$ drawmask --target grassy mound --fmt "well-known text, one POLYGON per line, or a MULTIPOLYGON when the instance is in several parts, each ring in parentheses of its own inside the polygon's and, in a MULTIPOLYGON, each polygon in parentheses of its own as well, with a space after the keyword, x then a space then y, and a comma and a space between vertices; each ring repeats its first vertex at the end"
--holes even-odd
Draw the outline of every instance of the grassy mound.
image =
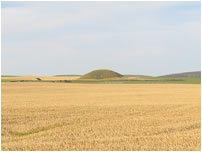
POLYGON ((84 75, 79 79, 101 79, 112 78, 123 77, 122 75, 116 72, 110 70, 104 69, 98 69, 100 70, 95 70, 84 75))

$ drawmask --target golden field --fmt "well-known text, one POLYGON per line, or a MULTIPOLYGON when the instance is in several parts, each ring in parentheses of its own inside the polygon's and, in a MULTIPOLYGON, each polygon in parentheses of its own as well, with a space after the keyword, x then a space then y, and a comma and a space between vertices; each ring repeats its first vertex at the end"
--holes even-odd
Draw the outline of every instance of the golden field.
MULTIPOLYGON (((1 77, 2 80, 36 80, 36 78, 40 78, 40 79, 45 81, 49 80, 50 81, 65 80, 79 80, 80 78, 80 76, 9 76, 11 77, 7 76, 1 77)), ((107 78, 102 80, 151 80, 151 78, 134 77, 129 77, 125 76, 124 77, 118 78, 107 78)), ((85 79, 82 81, 99 81, 101 80, 91 79, 85 79)))
POLYGON ((178 150, 182 151, 193 150, 200 151, 201 143, 201 120, 200 116, 201 110, 200 106, 201 96, 201 84, 82 84, 60 83, 44 83, 25 82, 23 83, 17 82, 9 83, 2 83, 2 139, 1 144, 3 150, 66 150, 90 150, 94 151, 103 150, 116 150, 151 151, 159 150, 164 151, 171 150, 173 151, 178 150))
POLYGON ((39 78, 43 80, 75 80, 80 78, 80 76, 20 76, 8 77, 4 76, 6 77, 1 77, 2 80, 36 80, 36 78, 39 78))

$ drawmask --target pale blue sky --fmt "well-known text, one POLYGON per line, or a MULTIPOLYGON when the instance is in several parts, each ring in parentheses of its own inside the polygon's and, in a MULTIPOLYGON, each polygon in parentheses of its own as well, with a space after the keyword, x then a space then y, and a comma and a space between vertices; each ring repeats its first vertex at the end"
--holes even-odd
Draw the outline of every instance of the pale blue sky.
POLYGON ((2 75, 48 75, 71 74, 83 74, 92 70, 103 68, 113 70, 125 74, 163 75, 164 74, 200 70, 200 2, 2 2, 2 75))

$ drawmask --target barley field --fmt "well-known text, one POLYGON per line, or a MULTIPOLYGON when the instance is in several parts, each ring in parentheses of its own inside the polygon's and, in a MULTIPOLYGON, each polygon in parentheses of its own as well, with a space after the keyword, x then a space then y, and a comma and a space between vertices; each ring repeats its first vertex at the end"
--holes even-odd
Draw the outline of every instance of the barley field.
POLYGON ((164 151, 171 150, 173 151, 178 150, 182 151, 193 150, 200 151, 201 143, 201 120, 200 116, 201 110, 200 106, 201 92, 201 84, 82 84, 60 83, 40 83, 26 82, 22 83, 18 82, 8 83, 2 83, 2 130, 1 145, 2 150, 10 150, 14 151, 23 150, 59 150, 75 150, 79 151, 84 150, 90 150, 94 151, 103 150, 116 150, 151 151, 159 150, 164 151))

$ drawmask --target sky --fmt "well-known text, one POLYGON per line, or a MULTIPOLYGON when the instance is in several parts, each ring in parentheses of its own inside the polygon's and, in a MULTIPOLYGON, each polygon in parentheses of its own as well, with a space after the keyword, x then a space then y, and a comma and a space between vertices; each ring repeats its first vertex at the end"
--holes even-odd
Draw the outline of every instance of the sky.
POLYGON ((200 2, 122 2, 100 2, 96 1, 92 2, 34 2, 13 2, 2 2, 1 11, 2 42, 1 59, 1 75, 48 75, 83 74, 96 69, 110 69, 123 74, 127 74, 150 75, 155 76, 173 73, 193 71, 197 71, 201 69, 200 32, 200 2))

